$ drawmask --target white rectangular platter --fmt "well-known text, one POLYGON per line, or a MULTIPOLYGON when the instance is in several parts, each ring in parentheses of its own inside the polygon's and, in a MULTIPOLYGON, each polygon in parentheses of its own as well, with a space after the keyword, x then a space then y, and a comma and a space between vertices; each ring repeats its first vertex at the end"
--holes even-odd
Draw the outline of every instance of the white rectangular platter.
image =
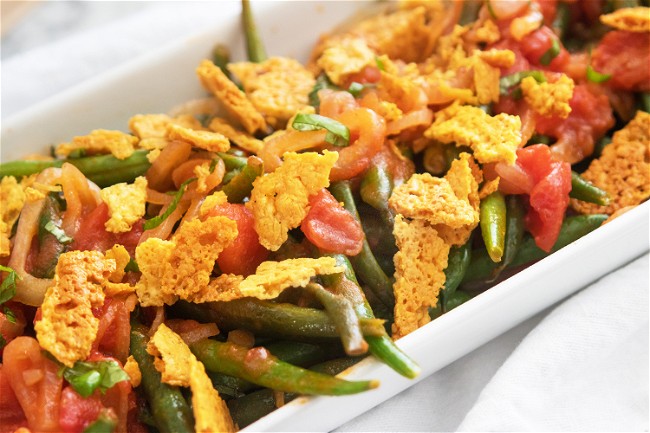
MULTIPOLYGON (((648 225, 650 204, 646 203, 496 286, 399 341, 398 345, 420 364, 423 374, 416 380, 405 379, 371 357, 344 373, 348 379, 379 379, 382 385, 375 390, 354 396, 299 398, 248 427, 243 431, 329 431, 391 397, 607 273, 628 262, 648 250, 648 225)), ((128 120, 133 114, 166 112, 178 104, 205 95, 195 75, 195 68, 203 58, 209 58, 212 47, 218 42, 231 47, 233 60, 244 60, 239 2, 223 1, 220 6, 213 30, 186 38, 92 79, 3 121, 0 156, 3 163, 33 152, 46 152, 51 144, 66 141, 75 135, 83 135, 96 128, 126 130, 128 120)), ((304 61, 320 35, 368 7, 370 2, 302 2, 255 2, 254 7, 261 33, 269 54, 295 57, 304 61)))

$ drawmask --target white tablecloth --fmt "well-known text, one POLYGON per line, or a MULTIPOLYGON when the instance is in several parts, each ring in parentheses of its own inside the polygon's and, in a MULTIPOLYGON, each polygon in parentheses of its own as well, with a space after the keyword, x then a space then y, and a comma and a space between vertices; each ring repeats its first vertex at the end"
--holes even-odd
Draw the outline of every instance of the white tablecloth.
MULTIPOLYGON (((338 431, 648 431, 648 321, 649 259, 646 255, 597 281, 569 299, 541 313, 455 362, 392 399, 340 427, 338 431)), ((120 2, 47 2, 27 15, 26 19, 3 38, 2 78, 2 115, 3 119, 65 89, 177 38, 208 27, 218 10, 218 3, 155 2, 126 6, 120 2)))

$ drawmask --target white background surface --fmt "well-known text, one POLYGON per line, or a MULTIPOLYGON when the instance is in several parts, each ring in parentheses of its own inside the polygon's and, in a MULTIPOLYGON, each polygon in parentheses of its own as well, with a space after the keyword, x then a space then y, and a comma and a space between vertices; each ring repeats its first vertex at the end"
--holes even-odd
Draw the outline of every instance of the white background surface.
MULTIPOLYGON (((541 313, 360 417, 338 428, 342 431, 648 431, 648 254, 603 278, 562 303, 541 313)), ((157 48, 179 37, 208 28, 221 7, 214 2, 47 2, 32 8, 18 25, 2 34, 1 95, 2 120, 67 88, 157 48)))

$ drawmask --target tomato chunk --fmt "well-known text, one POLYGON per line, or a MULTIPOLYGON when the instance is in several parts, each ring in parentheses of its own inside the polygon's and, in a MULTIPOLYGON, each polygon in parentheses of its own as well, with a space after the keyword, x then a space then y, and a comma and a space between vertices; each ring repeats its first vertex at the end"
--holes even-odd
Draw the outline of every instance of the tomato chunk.
POLYGON ((521 148, 517 152, 516 170, 508 170, 503 167, 495 168, 510 189, 513 185, 525 185, 525 190, 508 192, 525 193, 529 195, 529 208, 526 218, 526 228, 533 236, 537 246, 545 251, 549 252, 557 240, 559 233, 569 201, 569 193, 571 189, 571 167, 569 163, 554 160, 548 146, 541 144, 521 148), (524 176, 527 180, 522 184, 521 181, 524 176))
POLYGON ((562 45, 560 41, 550 28, 546 26, 542 26, 541 28, 524 37, 521 43, 521 51, 526 58, 531 64, 541 68, 547 68, 553 71, 563 71, 567 65, 570 59, 569 53, 562 45), (544 60, 545 54, 550 51, 555 43, 560 48, 555 56, 551 59, 549 63, 545 64, 544 60))
POLYGON ((113 233, 105 230, 105 224, 109 217, 109 210, 106 204, 102 203, 83 218, 78 231, 71 246, 71 250, 94 250, 104 252, 116 244, 122 244, 133 257, 135 250, 143 230, 144 221, 142 218, 134 224, 130 231, 122 233, 113 233))
POLYGON ((650 88, 650 68, 647 63, 650 58, 650 43, 647 37, 636 33, 615 30, 607 33, 602 39, 593 52, 592 65, 597 72, 612 75, 606 84, 617 89, 648 92, 650 88))
POLYGON ((259 242, 259 238, 254 228, 254 218, 251 211, 242 204, 238 204, 224 203, 209 211, 206 216, 224 216, 233 220, 237 223, 238 235, 230 246, 226 247, 221 253, 217 259, 217 263, 222 272, 246 276, 254 273, 257 267, 261 263, 268 257, 268 251, 259 242))
POLYGON ((353 256, 358 254, 363 247, 364 233, 360 224, 348 211, 343 208, 327 189, 322 189, 319 193, 310 197, 310 210, 301 225, 301 230, 312 244, 327 252, 344 254, 353 256))
POLYGON ((98 397, 94 395, 85 398, 80 395, 69 386, 63 389, 61 398, 60 424, 63 431, 67 433, 82 433, 85 428, 95 421, 104 407, 98 397))

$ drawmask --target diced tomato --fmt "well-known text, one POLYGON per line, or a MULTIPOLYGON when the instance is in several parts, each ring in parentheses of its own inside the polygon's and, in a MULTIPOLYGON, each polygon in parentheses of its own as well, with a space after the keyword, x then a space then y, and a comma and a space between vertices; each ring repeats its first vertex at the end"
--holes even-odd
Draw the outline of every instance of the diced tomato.
POLYGON ((587 84, 580 84, 575 86, 573 96, 569 103, 572 110, 569 116, 565 119, 554 117, 536 116, 536 129, 538 133, 557 138, 556 143, 552 145, 553 152, 557 158, 573 164, 592 154, 595 142, 603 136, 615 123, 608 97, 603 94, 596 94, 592 92, 587 84))
POLYGON ((540 11, 544 17, 544 23, 550 27, 553 22, 557 13, 557 4, 558 0, 536 0, 539 6, 540 11))
POLYGON ((342 87, 347 89, 351 83, 356 82, 362 84, 369 84, 376 83, 380 80, 381 76, 381 72, 377 66, 372 66, 368 65, 362 69, 362 70, 347 77, 346 81, 342 87))
POLYGON ((126 362, 129 352, 130 330, 130 313, 123 299, 117 298, 106 298, 102 307, 96 312, 96 316, 100 319, 96 339, 93 345, 93 349, 105 355, 114 357, 122 363, 126 362))
POLYGON ((617 89, 648 92, 650 88, 650 41, 646 34, 642 34, 616 30, 608 32, 601 40, 592 53, 592 65, 598 73, 610 74, 611 78, 606 82, 610 86, 617 89))
POLYGON ((549 27, 543 25, 541 28, 529 34, 523 38, 520 45, 522 53, 530 63, 538 68, 547 69, 554 71, 563 71, 566 67, 570 59, 568 51, 563 47, 561 42, 549 27), (552 47, 554 43, 559 44, 560 50, 558 54, 554 57, 548 65, 542 65, 541 60, 545 53, 552 47))
POLYGON ((85 398, 78 394, 72 387, 68 386, 62 390, 61 400, 60 423, 62 430, 66 433, 82 433, 85 428, 97 419, 104 406, 95 394, 85 398))
POLYGON ((268 251, 259 242, 259 238, 254 228, 254 218, 251 211, 242 204, 238 204, 224 203, 209 211, 206 216, 224 216, 233 220, 237 223, 238 235, 230 246, 226 247, 219 255, 217 262, 222 272, 227 273, 232 273, 245 276, 254 273, 257 267, 261 263, 268 257, 268 251))
POLYGON ((44 356, 37 340, 31 337, 20 336, 9 343, 5 348, 3 356, 3 365, 2 369, 27 419, 30 430, 41 432, 60 431, 59 420, 61 391, 63 380, 58 374, 59 367, 56 363, 44 356))
POLYGON ((529 195, 529 208, 526 218, 526 228, 533 236, 538 247, 548 252, 556 242, 569 202, 569 193, 571 189, 571 167, 569 163, 555 160, 548 146, 541 144, 537 144, 517 150, 517 160, 515 166, 507 166, 501 163, 496 166, 497 173, 501 176, 500 189, 504 190, 509 193, 525 193, 529 195))
POLYGON ((10 302, 3 304, 3 308, 0 309, 0 336, 4 339, 4 343, 0 349, 0 356, 2 355, 5 345, 17 337, 23 334, 26 323, 25 316, 23 310, 23 305, 15 302, 10 302))
POLYGON ((105 230, 105 224, 109 217, 109 213, 108 206, 103 202, 82 219, 79 229, 70 248, 73 250, 94 250, 103 252, 109 249, 116 244, 122 244, 133 257, 135 250, 143 230, 144 220, 141 219, 133 225, 129 232, 119 233, 112 233, 105 230))
POLYGON ((327 189, 322 189, 319 193, 310 197, 310 210, 301 225, 301 230, 312 244, 327 252, 344 254, 353 256, 358 254, 363 246, 364 234, 360 224, 332 195, 327 189))

